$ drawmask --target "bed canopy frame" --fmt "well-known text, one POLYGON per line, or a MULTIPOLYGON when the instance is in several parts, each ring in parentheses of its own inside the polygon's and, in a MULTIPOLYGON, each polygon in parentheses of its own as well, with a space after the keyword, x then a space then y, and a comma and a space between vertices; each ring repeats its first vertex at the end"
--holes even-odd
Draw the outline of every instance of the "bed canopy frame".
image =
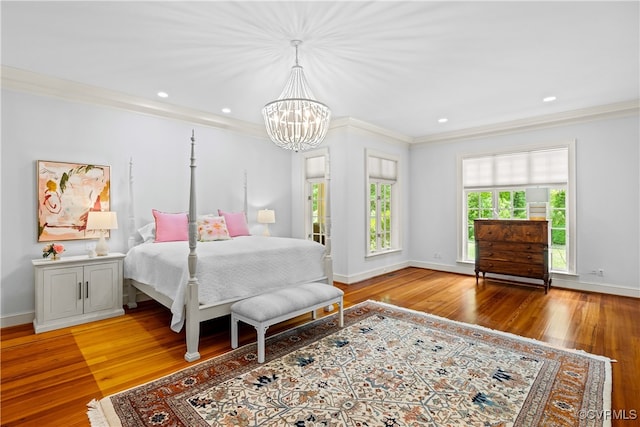
MULTIPOLYGON (((200 331, 200 322, 230 314, 230 307, 235 301, 226 301, 219 304, 205 305, 199 303, 199 282, 196 274, 198 261, 197 248, 197 214, 195 135, 193 129, 190 140, 190 178, 188 224, 189 252, 187 261, 189 274, 189 278, 186 286, 185 307, 186 352, 184 356, 186 361, 190 362, 200 359, 198 348, 200 331)), ((331 252, 330 183, 330 163, 329 156, 326 156, 325 161, 326 204, 324 221, 325 227, 325 242, 324 267, 327 283, 333 286, 333 272, 331 252)), ((172 300, 148 285, 127 278, 129 288, 128 293, 128 307, 133 308, 137 307, 136 298, 136 288, 167 307, 171 307, 172 300)), ((133 161, 131 158, 129 168, 129 219, 128 223, 130 235, 128 241, 129 249, 135 245, 135 236, 137 231, 134 213, 133 168, 133 161)), ((247 175, 245 169, 243 186, 244 194, 243 202, 245 218, 247 217, 248 208, 247 197, 247 175)), ((326 309, 333 310, 332 306, 326 309)))

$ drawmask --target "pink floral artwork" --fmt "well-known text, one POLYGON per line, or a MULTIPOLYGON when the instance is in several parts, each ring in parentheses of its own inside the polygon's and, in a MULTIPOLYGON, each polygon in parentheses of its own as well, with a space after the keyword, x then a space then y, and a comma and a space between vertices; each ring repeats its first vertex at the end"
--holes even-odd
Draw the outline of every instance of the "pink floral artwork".
POLYGON ((99 237, 96 231, 86 231, 86 224, 89 210, 110 210, 110 167, 97 165, 46 161, 37 161, 38 220, 38 242, 45 242, 59 240, 73 240, 99 237))

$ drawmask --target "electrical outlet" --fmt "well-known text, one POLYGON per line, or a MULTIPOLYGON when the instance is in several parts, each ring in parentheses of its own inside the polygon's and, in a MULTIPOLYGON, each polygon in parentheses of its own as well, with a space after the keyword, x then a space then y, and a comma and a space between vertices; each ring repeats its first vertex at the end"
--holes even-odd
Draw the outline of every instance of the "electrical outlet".
POLYGON ((605 276, 604 275, 604 269, 600 268, 599 268, 597 272, 597 275, 601 277, 605 276))
POLYGON ((442 257, 441 253, 437 252, 435 252, 433 256, 434 259, 441 259, 442 257))

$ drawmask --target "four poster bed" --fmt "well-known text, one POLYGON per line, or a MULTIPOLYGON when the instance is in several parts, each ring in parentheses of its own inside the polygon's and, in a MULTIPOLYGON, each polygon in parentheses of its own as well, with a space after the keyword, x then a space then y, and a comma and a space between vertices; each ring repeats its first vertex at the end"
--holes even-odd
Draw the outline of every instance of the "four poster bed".
MULTIPOLYGON (((235 302, 249 297, 283 288, 321 281, 333 286, 330 227, 330 216, 325 215, 326 239, 324 246, 316 242, 302 239, 241 235, 222 240, 203 242, 198 246, 198 215, 196 205, 196 178, 195 137, 191 134, 190 193, 188 219, 188 241, 172 241, 159 242, 153 239, 137 244, 135 236, 141 229, 136 229, 133 211, 133 181, 132 164, 130 164, 130 211, 129 226, 131 230, 129 241, 130 248, 124 262, 125 269, 124 276, 129 288, 129 308, 136 308, 136 289, 171 309, 172 313, 171 329, 178 333, 184 325, 186 331, 186 348, 185 359, 190 362, 201 358, 198 350, 200 322, 230 314, 230 306, 235 302)), ((326 212, 329 212, 329 189, 330 175, 327 161, 325 172, 327 205, 326 212)), ((245 173, 244 196, 244 214, 246 222, 247 202, 247 186, 245 173)), ((155 225, 159 225, 157 216, 155 225)))

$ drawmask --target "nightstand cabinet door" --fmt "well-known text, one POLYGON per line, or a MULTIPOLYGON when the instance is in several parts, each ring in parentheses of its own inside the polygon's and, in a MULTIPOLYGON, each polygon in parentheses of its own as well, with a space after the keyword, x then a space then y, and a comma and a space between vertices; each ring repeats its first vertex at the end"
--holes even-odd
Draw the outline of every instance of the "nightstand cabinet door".
POLYGON ((84 313, 89 313, 103 310, 107 310, 114 306, 117 302, 118 267, 117 263, 93 265, 84 267, 84 286, 83 290, 84 302, 84 313))
POLYGON ((82 284, 83 282, 83 267, 77 267, 73 268, 64 268, 48 269, 43 272, 44 283, 46 284, 43 288, 43 304, 44 322, 55 320, 72 316, 81 315, 83 311, 82 284))

